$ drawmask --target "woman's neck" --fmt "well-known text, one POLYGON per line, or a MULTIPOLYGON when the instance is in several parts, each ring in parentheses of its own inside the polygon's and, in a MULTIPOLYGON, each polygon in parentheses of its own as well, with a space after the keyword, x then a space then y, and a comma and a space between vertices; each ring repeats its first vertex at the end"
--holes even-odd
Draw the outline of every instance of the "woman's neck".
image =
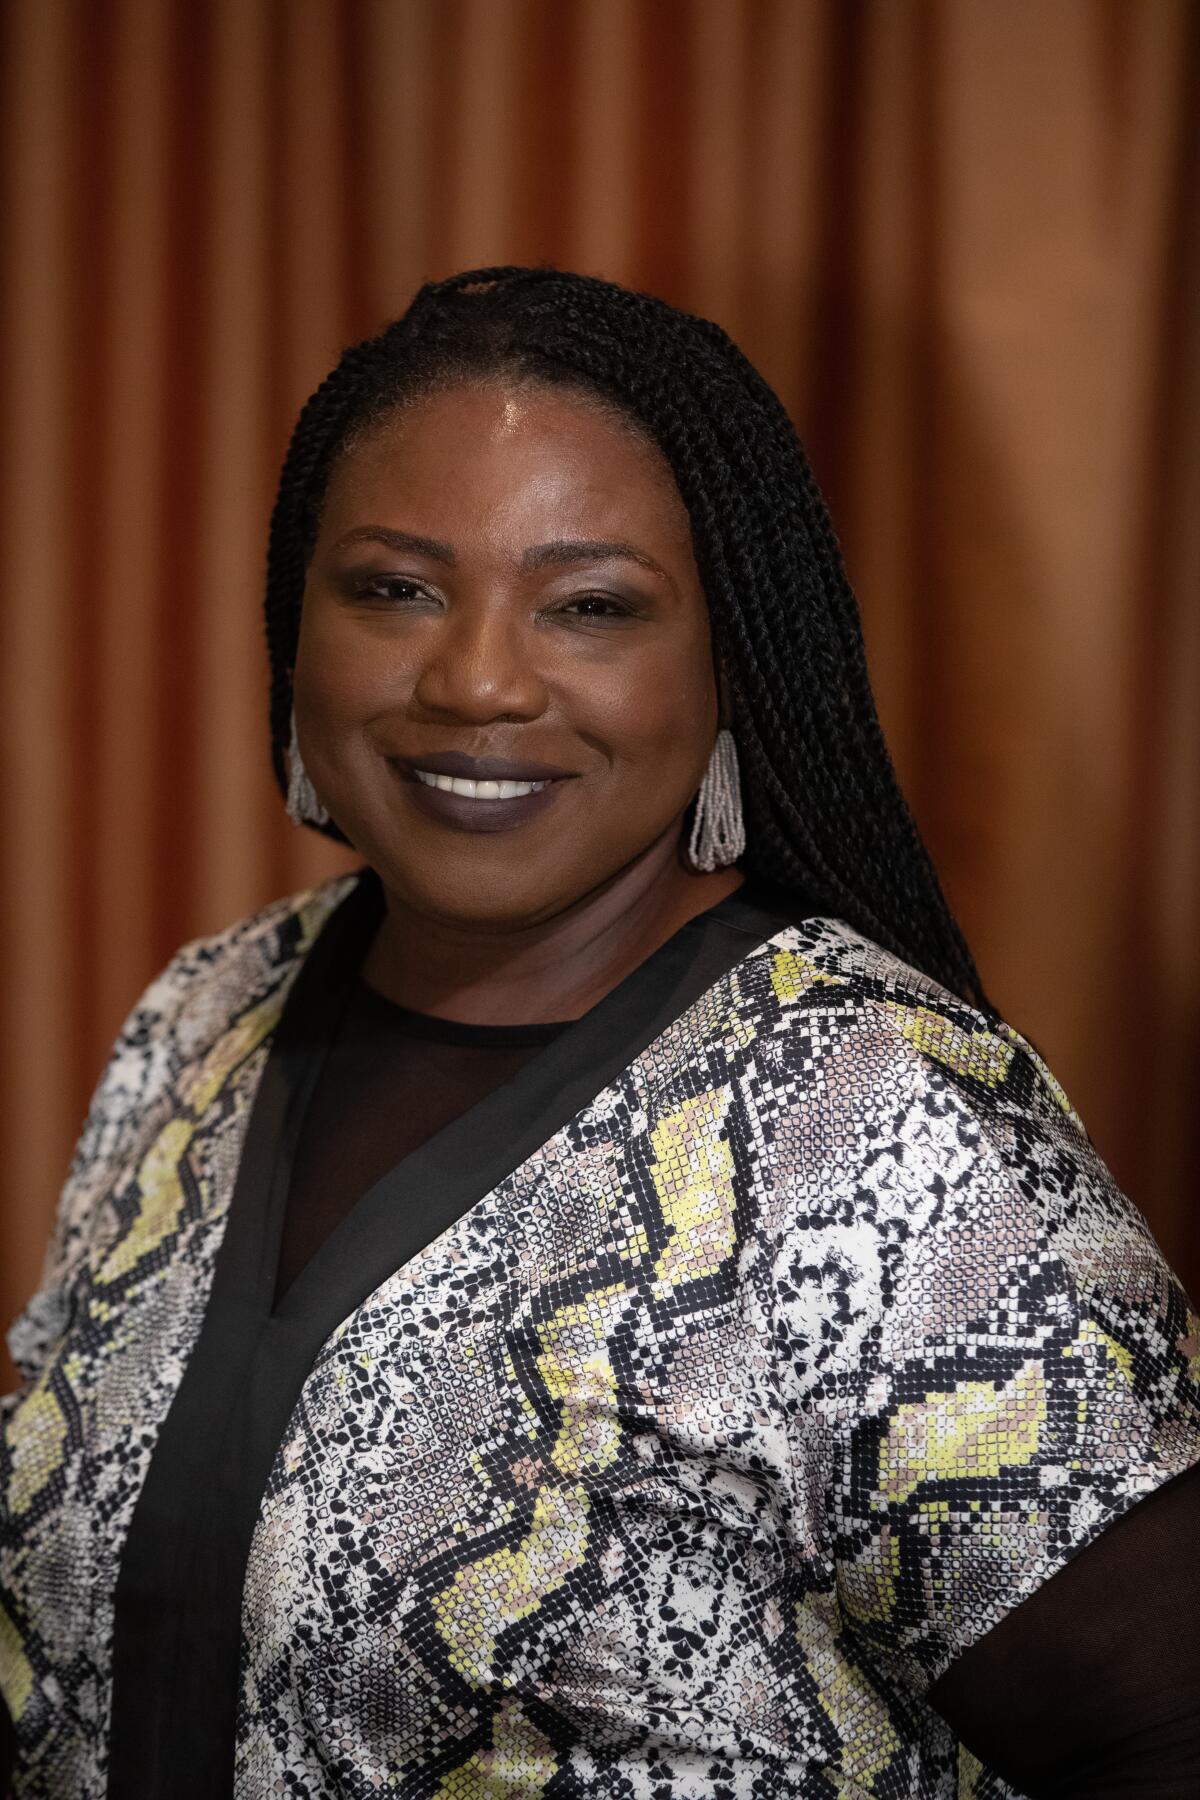
POLYGON ((362 977, 384 997, 417 1011, 475 1024, 551 1022, 581 1017, 689 919, 711 908, 742 885, 745 872, 735 866, 700 875, 683 868, 672 846, 670 859, 639 859, 604 886, 546 918, 512 924, 428 916, 387 890, 387 912, 363 962, 362 977))

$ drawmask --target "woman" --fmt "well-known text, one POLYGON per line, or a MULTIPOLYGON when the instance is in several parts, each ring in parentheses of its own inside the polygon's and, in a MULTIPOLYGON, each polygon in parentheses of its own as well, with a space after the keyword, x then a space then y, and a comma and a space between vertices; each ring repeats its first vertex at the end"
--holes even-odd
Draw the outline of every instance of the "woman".
POLYGON ((431 284, 381 337, 349 351, 302 412, 272 521, 267 602, 275 766, 294 818, 355 845, 366 867, 183 949, 134 1010, 99 1089, 64 1193, 44 1284, 10 1334, 27 1385, 6 1406, 2 1665, 21 1796, 491 1795, 717 1797, 1014 1795, 1194 1791, 1196 1469, 1200 1455, 1200 1321, 1035 1051, 992 1011, 895 783, 868 688, 857 616, 822 502, 780 403, 717 327, 620 287, 551 270, 502 269, 431 284), (1175 1625, 1180 1642, 1155 1663, 1146 1640, 1175 1625))

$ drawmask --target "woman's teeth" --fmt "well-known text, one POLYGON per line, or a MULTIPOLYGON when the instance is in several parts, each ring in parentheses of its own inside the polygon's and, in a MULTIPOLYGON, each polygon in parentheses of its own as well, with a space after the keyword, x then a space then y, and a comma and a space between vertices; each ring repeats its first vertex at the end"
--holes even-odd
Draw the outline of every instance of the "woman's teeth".
POLYGON ((477 781, 434 774, 418 769, 414 771, 418 779, 427 785, 475 799, 505 799, 526 795, 549 785, 547 781, 534 782, 501 781, 489 780, 477 781))

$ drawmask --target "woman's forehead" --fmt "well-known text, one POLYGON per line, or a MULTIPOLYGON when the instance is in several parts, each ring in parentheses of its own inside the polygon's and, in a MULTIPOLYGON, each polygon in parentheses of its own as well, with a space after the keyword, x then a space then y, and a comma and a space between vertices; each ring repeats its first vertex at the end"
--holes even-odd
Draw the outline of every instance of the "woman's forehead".
POLYGON ((356 525, 364 511, 420 509, 423 529, 454 522, 468 530, 472 521, 507 511, 515 524, 520 516, 596 531, 635 525, 682 550, 690 545, 690 524, 668 463, 653 441, 597 398, 539 383, 490 380, 458 385, 408 400, 351 440, 333 470, 323 510, 324 536, 356 525))

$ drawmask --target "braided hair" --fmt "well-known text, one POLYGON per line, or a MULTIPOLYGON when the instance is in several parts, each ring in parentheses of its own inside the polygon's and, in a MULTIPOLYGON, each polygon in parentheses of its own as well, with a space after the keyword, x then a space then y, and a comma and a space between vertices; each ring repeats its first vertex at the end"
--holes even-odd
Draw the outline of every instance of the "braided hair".
POLYGON ((690 517, 695 557, 710 611, 714 645, 726 670, 743 779, 747 875, 806 898, 964 997, 990 1010, 972 958, 899 787, 871 694, 859 617, 830 518, 793 425, 776 394, 718 325, 616 284, 543 266, 476 269, 421 287, 405 314, 372 339, 350 348, 304 406, 287 451, 270 528, 265 611, 271 674, 270 717, 275 775, 286 792, 293 674, 305 577, 334 460, 405 400, 476 378, 499 375, 565 386, 599 399, 648 435, 666 457, 690 517))

